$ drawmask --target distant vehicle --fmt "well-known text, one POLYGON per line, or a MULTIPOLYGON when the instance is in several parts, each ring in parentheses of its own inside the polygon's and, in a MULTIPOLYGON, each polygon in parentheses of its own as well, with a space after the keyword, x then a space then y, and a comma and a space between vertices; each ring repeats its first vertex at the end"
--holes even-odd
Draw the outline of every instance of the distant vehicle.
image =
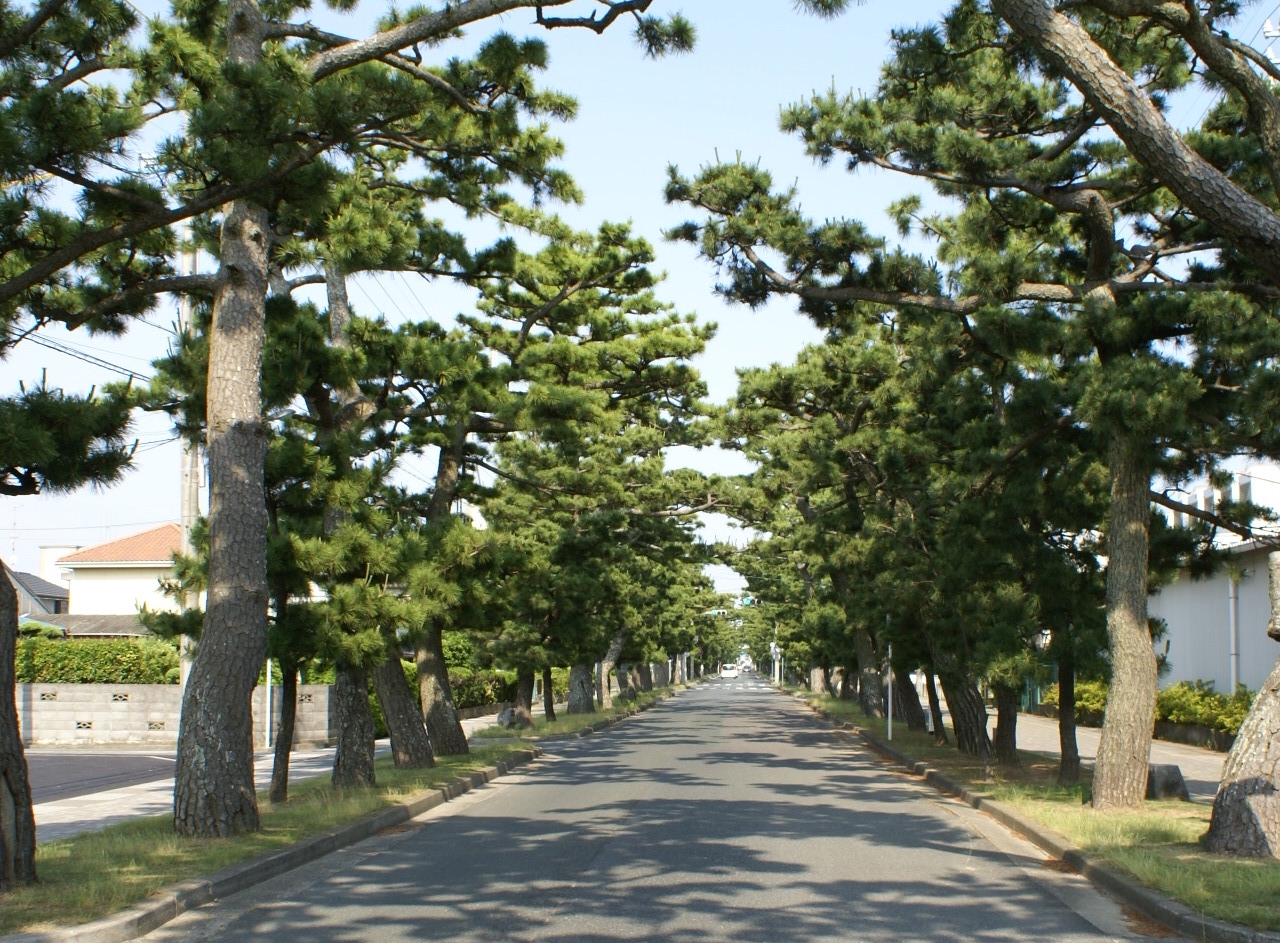
POLYGON ((720 669, 720 678, 737 678, 739 675, 738 667, 734 664, 723 664, 720 669))

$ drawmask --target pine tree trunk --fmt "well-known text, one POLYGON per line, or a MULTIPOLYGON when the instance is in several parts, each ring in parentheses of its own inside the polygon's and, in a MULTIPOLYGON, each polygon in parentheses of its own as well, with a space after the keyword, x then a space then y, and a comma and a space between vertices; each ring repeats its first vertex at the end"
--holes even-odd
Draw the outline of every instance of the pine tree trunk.
POLYGON ((548 722, 554 722, 556 719, 554 681, 552 668, 548 666, 543 669, 542 677, 543 699, 544 716, 548 722))
POLYGON ((847 664, 843 666, 840 681, 839 692, 838 696, 840 700, 845 701, 853 700, 857 695, 857 679, 856 666, 852 664, 847 664))
POLYGON ((626 636, 626 629, 620 629, 615 634, 610 643, 608 650, 598 666, 597 673, 597 701, 601 709, 607 710, 612 707, 612 696, 610 682, 610 677, 625 644, 626 636))
POLYGON ((436 755, 445 756, 465 755, 469 753, 469 745, 457 712, 448 676, 448 667, 444 656, 442 630, 438 624, 433 623, 426 626, 416 648, 416 660, 420 695, 423 714, 432 747, 436 755))
POLYGON ((939 674, 949 708, 958 748, 961 752, 985 759, 991 756, 991 743, 986 729, 987 721, 986 707, 974 681, 966 676, 939 674))
POLYGON ((859 663, 858 694, 860 707, 866 717, 884 717, 884 686, 878 657, 876 653, 873 638, 864 630, 857 630, 854 634, 855 653, 859 663))
POLYGON ((1120 435, 1112 440, 1109 452, 1111 484, 1110 520, 1108 532, 1107 621, 1112 677, 1093 778, 1092 803, 1097 810, 1140 807, 1144 801, 1153 728, 1157 682, 1157 665, 1148 625, 1147 612, 1147 588, 1150 473, 1134 442, 1120 435))
POLYGON ((16 690, 16 650, 19 616, 17 595, 4 564, 0 562, 0 893, 18 885, 29 885, 38 882, 35 864, 36 831, 28 772, 17 709, 16 690))
POLYGON ((636 665, 637 688, 641 691, 648 692, 653 690, 654 684, 652 665, 647 662, 636 665))
POLYGON ((1059 660, 1058 670, 1059 710, 1058 724, 1060 745, 1060 765, 1057 782, 1061 786, 1076 786, 1080 780, 1080 760, 1077 742, 1075 708, 1075 675, 1073 658, 1069 652, 1059 660))
POLYGON ((517 725, 524 728, 533 727, 532 708, 535 675, 531 669, 520 669, 517 673, 517 688, 514 709, 515 720, 517 725))
POLYGON ((615 672, 618 682, 618 696, 619 700, 626 701, 634 699, 635 695, 635 691, 631 676, 630 666, 626 664, 620 663, 616 666, 615 672))
POLYGON ((916 687, 910 679, 910 672, 894 672, 894 686, 893 684, 895 716, 904 719, 910 731, 925 731, 927 726, 924 713, 916 687))
POLYGON ((997 710, 997 723, 994 750, 997 763, 1004 768, 1017 768, 1020 764, 1017 752, 1016 728, 1019 709, 1019 688, 1007 685, 994 685, 997 710))
POLYGON ((947 745, 949 741, 947 736, 934 674, 931 668, 926 671, 926 686, 931 718, 933 723, 935 743, 939 745, 947 745))
POLYGON ((331 784, 336 788, 370 787, 376 784, 374 763, 375 725, 368 701, 368 672, 365 668, 346 667, 338 669, 333 692, 334 712, 337 728, 337 740, 331 784))
POLYGON ((372 675, 373 685, 389 731, 394 765, 399 769, 418 769, 434 767, 435 763, 432 748, 422 714, 414 700, 398 654, 393 653, 383 664, 374 669, 372 675))
POLYGON ((674 668, 674 678, 676 684, 681 685, 687 683, 686 658, 685 653, 679 653, 675 659, 674 668))
POLYGON ((1215 797, 1210 827, 1205 839, 1205 848, 1211 852, 1241 857, 1280 857, 1280 660, 1261 687, 1252 707, 1241 726, 1226 762, 1219 788, 1215 797))
MULTIPOLYGON (((222 227, 221 262, 210 330, 207 399, 207 449, 210 484, 208 591, 202 637, 183 693, 174 787, 174 827, 179 834, 220 838, 260 828, 253 773, 252 692, 266 656, 268 595, 266 553, 268 525, 264 477, 266 443, 260 411, 261 369, 270 240, 269 218, 265 208, 243 200, 232 204, 222 227)), ((261 49, 261 15, 251 0, 232 0, 229 11, 229 59, 236 62, 257 61, 252 51, 261 49)))
POLYGON ((595 699, 592 666, 584 664, 574 664, 570 669, 568 701, 567 709, 569 714, 586 714, 593 713, 595 709, 595 699))
POLYGON ((274 803, 287 802, 291 753, 295 737, 298 693, 298 666, 296 662, 281 660, 280 665, 282 677, 281 696, 281 710, 274 751, 274 762, 269 791, 269 800, 274 803))
MULTIPOLYGON (((1280 857, 1280 660, 1262 686, 1237 735, 1226 762, 1214 804, 1210 828, 1205 838, 1205 848, 1211 852, 1242 857, 1280 857)), ((1272 551, 1268 556, 1269 588, 1271 612, 1268 634, 1280 640, 1280 553, 1272 551)))

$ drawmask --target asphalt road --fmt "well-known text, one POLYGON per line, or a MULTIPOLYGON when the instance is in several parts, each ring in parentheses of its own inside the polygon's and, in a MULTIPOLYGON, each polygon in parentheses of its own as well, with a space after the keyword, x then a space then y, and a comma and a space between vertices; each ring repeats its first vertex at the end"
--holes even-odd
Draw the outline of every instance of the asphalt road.
POLYGON ((409 824, 173 921, 146 938, 152 941, 250 941, 280 939, 339 943, 433 941, 675 941, 1014 941, 1091 941, 1131 937, 1122 912, 1079 877, 1046 867, 1039 852, 974 811, 902 776, 756 677, 702 684, 613 729, 579 740, 547 744, 548 755, 513 775, 438 808, 409 824))
POLYGON ((73 798, 173 777, 175 758, 173 749, 142 752, 135 750, 27 750, 26 754, 34 804, 73 798))

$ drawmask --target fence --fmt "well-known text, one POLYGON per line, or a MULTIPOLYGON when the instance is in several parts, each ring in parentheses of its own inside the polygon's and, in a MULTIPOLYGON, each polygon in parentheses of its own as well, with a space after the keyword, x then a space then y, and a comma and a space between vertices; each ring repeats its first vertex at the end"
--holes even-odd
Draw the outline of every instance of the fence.
MULTIPOLYGON (((17 685, 17 702, 20 728, 24 745, 135 745, 177 746, 182 689, 179 685, 76 684, 25 683, 17 685)), ((335 736, 328 685, 299 685, 294 746, 311 746, 333 744, 335 736)), ((279 724, 280 688, 272 688, 271 727, 267 728, 267 690, 260 686, 253 691, 254 743, 261 748, 269 745, 279 724)))

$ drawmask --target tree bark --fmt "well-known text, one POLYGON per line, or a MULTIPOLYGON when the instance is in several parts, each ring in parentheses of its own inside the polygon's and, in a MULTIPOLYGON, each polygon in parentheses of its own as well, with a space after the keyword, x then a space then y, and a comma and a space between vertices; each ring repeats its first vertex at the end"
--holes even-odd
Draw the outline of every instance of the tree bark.
POLYGON ((634 699, 636 695, 636 691, 631 674, 631 669, 629 665, 620 662, 616 667, 615 672, 618 682, 618 696, 619 700, 626 701, 634 699))
POLYGON ((852 664, 847 664, 843 666, 840 679, 838 698, 843 701, 853 700, 857 695, 857 677, 856 666, 852 664))
POLYGON ((893 689, 894 697, 895 716, 904 719, 910 731, 924 731, 926 727, 925 717, 917 689, 910 679, 910 672, 895 672, 893 689))
POLYGON ((595 699, 593 687, 592 666, 584 664, 574 664, 570 669, 568 701, 568 714, 586 714, 593 713, 595 709, 595 699))
POLYGON ((1058 723, 1060 746, 1060 765, 1057 782, 1061 786, 1076 786, 1080 780, 1080 760, 1077 742, 1075 708, 1075 680, 1074 661, 1069 651, 1060 658, 1058 665, 1059 714, 1058 723))
POLYGON ((1006 768, 1017 768, 1020 764, 1017 753, 1016 727, 1019 708, 1019 688, 1007 685, 994 685, 997 710, 997 722, 994 749, 996 760, 999 765, 1006 768))
POLYGON ((931 668, 926 671, 926 686, 931 718, 933 723, 935 743, 939 745, 947 745, 949 741, 947 736, 934 674, 931 668))
POLYGON ((1126 145, 1136 158, 1198 216, 1206 221, 1264 271, 1275 284, 1280 284, 1280 218, 1265 204, 1235 184, 1188 145, 1132 78, 1120 68, 1083 28, 1041 0, 992 0, 991 9, 1045 58, 1064 73, 1126 145))
POLYGON ((636 685, 638 690, 646 692, 652 691, 654 686, 654 680, 652 666, 648 661, 635 666, 636 672, 636 685))
POLYGON ((529 728, 533 726, 532 707, 535 675, 531 669, 520 669, 517 673, 517 688, 514 709, 515 721, 520 727, 529 728))
POLYGON ((18 598, 5 565, 0 562, 0 893, 18 885, 29 885, 38 882, 35 863, 36 831, 28 770, 18 717, 16 695, 16 648, 18 633, 18 598))
POLYGON ((368 701, 368 670, 362 667, 338 668, 333 692, 337 738, 331 785, 337 788, 369 787, 376 784, 374 761, 375 725, 368 701))
POLYGON ((372 675, 373 685, 389 731, 394 765, 399 769, 417 769, 434 767, 435 763, 432 748, 422 714, 414 700, 398 654, 393 652, 383 664, 374 669, 372 675))
MULTIPOLYGON (((266 554, 268 524, 264 477, 266 443, 260 411, 261 368, 270 235, 267 210, 247 201, 237 201, 230 209, 222 227, 221 262, 210 330, 207 400, 207 448, 210 484, 208 591, 203 633, 183 695, 174 789, 174 825, 176 833, 204 837, 223 837, 260 828, 254 783, 251 697, 266 654, 268 596, 266 554)), ((260 34, 246 37, 236 32, 261 23, 261 15, 251 0, 233 0, 228 15, 232 62, 257 61, 243 51, 246 46, 260 49, 260 34)))
POLYGON ((884 687, 879 661, 871 635, 864 630, 859 629, 854 632, 855 653, 859 664, 858 689, 859 706, 866 717, 884 717, 884 687))
POLYGON ((298 667, 297 662, 280 660, 282 680, 280 695, 281 701, 281 710, 274 748, 274 759, 269 791, 269 800, 274 803, 285 803, 288 798, 288 787, 291 756, 296 727, 298 687, 298 667))
POLYGON ((1110 520, 1108 532, 1107 621, 1112 676, 1093 779, 1093 806, 1097 809, 1137 808, 1144 802, 1153 728, 1157 680, 1157 666, 1147 620, 1147 584, 1150 474, 1134 442, 1119 434, 1112 440, 1109 452, 1111 484, 1110 520))
POLYGON ((1205 839, 1205 848, 1211 852, 1241 857, 1280 857, 1280 662, 1279 660, 1259 691, 1252 707, 1241 726, 1226 762, 1214 803, 1210 827, 1205 839))
POLYGON ((612 696, 610 688, 610 676, 613 671, 626 640, 626 629, 619 629, 611 640, 608 650, 598 666, 597 673, 597 701, 601 709, 609 709, 612 705, 612 696))
POLYGON ((949 708, 958 748, 961 752, 985 759, 991 756, 991 745, 987 730, 987 716, 986 707, 974 681, 968 676, 939 674, 949 708))
POLYGON ((543 669, 542 676, 543 700, 544 716, 548 722, 554 722, 556 719, 554 681, 552 668, 548 666, 543 669))
MULTIPOLYGON (((1237 735, 1226 762, 1214 804, 1210 827, 1205 839, 1205 848, 1211 852, 1242 857, 1280 857, 1280 660, 1262 686, 1237 735)), ((1280 551, 1268 554, 1269 591, 1271 614, 1267 633, 1275 638, 1280 632, 1280 551)))
POLYGON ((459 719, 448 676, 448 667, 444 656, 442 628, 434 623, 426 626, 416 648, 416 661, 422 710, 430 740, 436 754, 443 756, 465 755, 469 753, 468 741, 459 719))

